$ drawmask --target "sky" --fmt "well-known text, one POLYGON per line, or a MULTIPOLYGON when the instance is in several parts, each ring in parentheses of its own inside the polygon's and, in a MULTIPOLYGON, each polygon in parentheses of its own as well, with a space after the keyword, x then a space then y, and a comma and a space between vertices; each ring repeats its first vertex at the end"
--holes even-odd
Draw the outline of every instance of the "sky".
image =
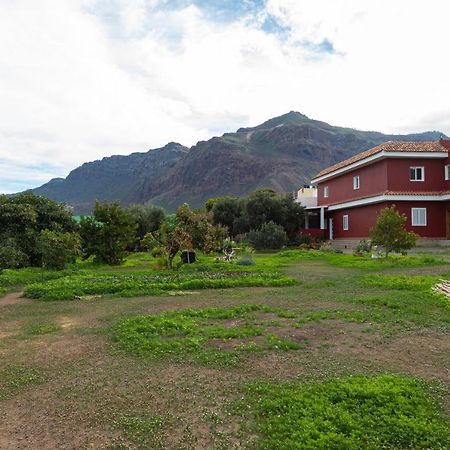
POLYGON ((450 135, 450 79, 449 31, 450 2, 444 0, 137 0, 0 0, 0 193, 11 193, 38 186, 55 177, 63 177, 80 164, 114 154, 126 154, 160 147, 173 140, 189 147, 202 140, 247 126, 254 126, 268 119, 294 110, 330 124, 389 133, 403 133, 437 130, 450 135))

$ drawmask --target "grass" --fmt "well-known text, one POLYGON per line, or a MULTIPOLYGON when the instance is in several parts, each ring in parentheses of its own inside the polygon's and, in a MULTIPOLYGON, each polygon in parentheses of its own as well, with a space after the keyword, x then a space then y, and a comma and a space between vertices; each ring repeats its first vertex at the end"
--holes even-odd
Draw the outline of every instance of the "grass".
POLYGON ((296 318, 292 312, 278 308, 254 304, 246 304, 230 308, 222 308, 184 309, 176 311, 168 311, 161 314, 131 317, 119 321, 114 327, 114 338, 124 350, 140 356, 162 357, 170 355, 185 356, 192 353, 201 361, 205 363, 237 363, 241 350, 248 351, 279 350, 297 350, 300 346, 290 340, 271 333, 267 333, 267 327, 263 315, 272 313, 282 317, 296 318), (261 344, 242 342, 242 339, 250 338, 266 335, 266 342, 261 344), (214 348, 210 346, 212 339, 217 344, 214 348), (222 347, 228 342, 233 342, 226 348, 222 347))
MULTIPOLYGON (((114 422, 114 427, 123 433, 126 438, 138 448, 164 449, 164 436, 163 427, 164 421, 161 416, 149 417, 137 417, 123 416, 114 422)), ((115 442, 115 447, 129 448, 128 447, 125 442, 115 442)))
POLYGON ((450 447, 450 425, 442 416, 419 382, 408 377, 392 375, 381 375, 377 376, 359 376, 328 380, 322 383, 296 383, 278 384, 256 383, 251 386, 245 399, 241 404, 241 410, 253 416, 254 428, 261 436, 254 446, 261 449, 340 449, 344 450, 375 449, 444 449, 450 447))
POLYGON ((52 323, 33 323, 25 327, 24 331, 26 336, 39 336, 47 334, 54 333, 60 330, 61 327, 59 325, 52 323))
POLYGON ((246 259, 242 258, 231 264, 216 259, 214 255, 200 255, 198 264, 184 265, 176 273, 158 268, 158 262, 145 253, 135 253, 130 255, 122 266, 114 267, 96 265, 91 261, 85 261, 74 264, 62 271, 50 271, 38 268, 27 268, 15 270, 4 270, 0 275, 0 295, 25 287, 25 295, 31 298, 45 300, 69 300, 85 296, 98 296, 102 295, 128 297, 147 295, 160 295, 165 292, 169 291, 260 286, 288 286, 295 282, 279 273, 288 265, 306 261, 318 260, 337 267, 374 271, 395 268, 430 266, 445 263, 441 258, 430 256, 391 256, 386 259, 373 260, 370 256, 356 257, 351 255, 316 251, 288 250, 282 252, 261 254, 251 260, 251 264, 242 264, 246 259))
POLYGON ((427 255, 410 256, 396 255, 391 255, 387 258, 372 259, 371 255, 357 256, 349 254, 329 252, 324 252, 312 250, 308 251, 302 250, 287 250, 279 253, 279 257, 292 261, 307 260, 312 260, 319 259, 337 267, 368 270, 380 270, 392 268, 418 267, 423 266, 446 264, 445 260, 439 257, 427 255))
POLYGON ((390 275, 388 274, 371 274, 363 277, 361 281, 363 286, 372 287, 382 287, 387 289, 421 291, 430 291, 432 287, 444 277, 448 278, 450 274, 444 274, 440 276, 434 275, 421 275, 399 274, 390 275))
POLYGON ((123 297, 129 297, 149 295, 158 295, 170 291, 194 290, 199 289, 210 289, 261 286, 286 286, 295 284, 295 281, 278 273, 262 272, 196 272, 192 273, 158 274, 144 275, 124 274, 96 276, 70 276, 42 283, 32 284, 25 289, 25 296, 35 299, 46 300, 72 300, 78 297, 97 295, 111 295, 123 297))
POLYGON ((448 375, 450 321, 449 302, 444 296, 431 293, 432 284, 449 272, 448 265, 437 257, 393 257, 386 261, 349 255, 291 251, 254 254, 255 265, 229 264, 201 254, 199 262, 175 271, 160 270, 149 254, 133 254, 122 267, 95 266, 87 260, 57 274, 36 269, 3 272, 0 276, 0 290, 44 288, 39 295, 53 294, 59 299, 68 293, 83 298, 78 301, 0 301, 0 407, 3 413, 0 440, 8 448, 64 448, 69 444, 78 448, 131 449, 165 448, 169 449, 308 448, 448 448, 447 436, 450 413, 450 383, 448 375), (262 278, 271 273, 290 280, 281 287, 231 287, 231 281, 262 278), (202 289, 188 283, 229 283, 228 289, 202 289), (101 288, 106 281, 106 294, 88 294, 101 288), (158 296, 142 295, 156 287, 158 296), (95 295, 95 301, 84 301, 90 295, 95 295), (181 290, 189 295, 172 295, 181 290))
POLYGON ((24 366, 8 366, 0 369, 0 400, 5 400, 10 398, 17 392, 26 387, 44 382, 44 377, 36 370, 32 368, 24 366))

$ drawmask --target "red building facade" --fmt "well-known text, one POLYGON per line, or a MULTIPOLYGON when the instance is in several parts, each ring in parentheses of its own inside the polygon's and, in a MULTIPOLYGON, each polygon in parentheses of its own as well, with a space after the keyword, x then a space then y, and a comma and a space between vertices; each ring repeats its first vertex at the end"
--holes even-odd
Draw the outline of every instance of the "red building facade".
POLYGON ((318 213, 320 217, 320 227, 328 239, 360 239, 368 237, 381 209, 395 204, 398 211, 407 217, 405 225, 409 231, 413 231, 423 238, 442 239, 450 239, 450 140, 442 140, 434 142, 399 142, 391 141, 364 152, 321 171, 311 182, 317 186, 317 206, 307 208, 308 211, 318 213))

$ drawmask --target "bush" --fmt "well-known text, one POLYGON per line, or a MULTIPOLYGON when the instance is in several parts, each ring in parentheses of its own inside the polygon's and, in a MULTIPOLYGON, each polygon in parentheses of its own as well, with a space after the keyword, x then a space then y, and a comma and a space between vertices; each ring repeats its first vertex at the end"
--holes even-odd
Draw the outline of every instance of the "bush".
POLYGON ((332 244, 330 241, 326 241, 321 244, 319 250, 325 252, 331 252, 333 251, 332 244))
POLYGON ((236 261, 236 263, 237 265, 248 266, 256 265, 256 263, 252 257, 250 256, 244 256, 240 258, 236 261))
POLYGON ((312 239, 310 235, 308 235, 302 234, 298 236, 298 245, 306 245, 309 247, 312 241, 312 239))
POLYGON ((361 254, 365 253, 369 253, 371 250, 372 246, 370 241, 364 239, 360 241, 355 249, 355 253, 361 254))
POLYGON ((413 232, 409 232, 405 230, 406 215, 398 213, 394 204, 390 207, 384 208, 379 215, 376 223, 371 232, 372 242, 375 245, 383 246, 386 258, 387 258, 390 252, 399 252, 403 254, 416 245, 417 235, 413 232))
POLYGON ((282 226, 278 225, 273 222, 269 222, 264 224, 263 224, 259 230, 253 230, 248 233, 247 238, 251 245, 257 249, 280 249, 286 244, 287 240, 287 235, 282 226))

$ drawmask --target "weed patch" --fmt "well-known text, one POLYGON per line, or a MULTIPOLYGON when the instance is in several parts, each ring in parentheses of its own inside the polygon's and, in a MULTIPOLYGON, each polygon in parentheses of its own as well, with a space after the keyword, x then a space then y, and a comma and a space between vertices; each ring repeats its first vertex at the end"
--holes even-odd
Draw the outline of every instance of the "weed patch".
MULTIPOLYGON (((149 417, 143 417, 123 416, 114 422, 114 428, 121 431, 127 441, 132 443, 139 448, 146 449, 150 448, 155 449, 163 449, 164 447, 165 435, 163 431, 164 420, 161 416, 149 417)), ((125 444, 125 448, 129 448, 125 444)), ((115 446, 117 449, 118 445, 115 446)))
POLYGON ((33 336, 38 336, 52 333, 56 332, 60 330, 60 326, 56 324, 48 323, 39 323, 37 324, 32 324, 25 327, 24 331, 26 335, 33 336))
POLYGON ((222 308, 187 309, 167 312, 156 315, 140 316, 124 319, 117 324, 114 329, 115 338, 123 349, 141 356, 157 356, 194 354, 195 358, 201 361, 213 363, 232 363, 238 360, 239 352, 243 352, 262 350, 295 350, 299 348, 297 344, 275 334, 267 334, 267 342, 261 344, 242 342, 244 339, 265 335, 267 328, 253 313, 270 314, 276 313, 295 318, 292 312, 278 308, 272 308, 262 305, 248 304, 226 309, 222 308))
POLYGON ((28 367, 18 366, 11 366, 0 369, 0 400, 4 400, 13 396, 17 391, 30 385, 39 384, 45 381, 43 376, 35 370, 28 367))
POLYGON ((432 286, 436 284, 442 277, 430 275, 398 275, 376 274, 365 275, 361 280, 361 284, 364 286, 373 287, 380 287, 388 289, 407 290, 430 290, 432 286))
POLYGON ((356 256, 348 254, 318 251, 312 250, 307 251, 301 250, 287 250, 277 254, 278 258, 294 263, 299 261, 318 260, 322 260, 337 267, 358 269, 379 270, 390 268, 414 267, 431 265, 448 264, 441 258, 430 256, 413 256, 391 255, 387 258, 372 259, 370 255, 362 256, 356 256))
POLYGON ((249 389, 247 395, 240 405, 242 413, 248 417, 248 410, 253 417, 254 431, 260 433, 261 437, 254 447, 265 449, 338 449, 355 450, 363 448, 370 449, 397 449, 401 448, 428 449, 445 449, 450 445, 450 426, 433 402, 425 392, 418 381, 405 377, 390 375, 371 376, 359 376, 330 380, 323 383, 299 384, 276 384, 254 383, 249 389))
POLYGON ((128 275, 118 274, 113 276, 107 275, 94 277, 90 276, 72 276, 42 283, 32 284, 25 289, 25 296, 36 299, 45 300, 70 300, 79 297, 95 295, 112 295, 122 297, 128 297, 148 295, 160 295, 169 291, 175 291, 205 289, 216 289, 259 286, 281 286, 294 285, 295 281, 278 273, 260 272, 202 272, 186 273, 182 272, 174 274, 151 274, 147 275, 133 274, 128 275))

